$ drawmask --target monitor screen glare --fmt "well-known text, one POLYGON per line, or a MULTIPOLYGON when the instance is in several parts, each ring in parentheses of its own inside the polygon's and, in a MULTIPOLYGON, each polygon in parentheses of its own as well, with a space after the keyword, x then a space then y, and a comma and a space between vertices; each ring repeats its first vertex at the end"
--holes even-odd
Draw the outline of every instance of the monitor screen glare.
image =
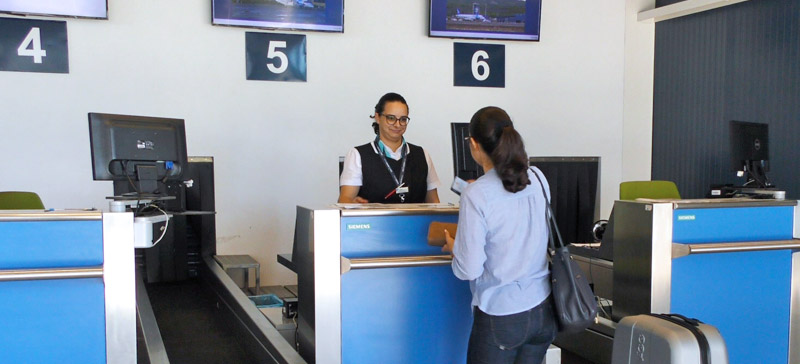
POLYGON ((344 18, 344 9, 343 0, 276 0, 254 1, 222 0, 212 0, 212 23, 216 25, 222 25, 277 29, 308 30, 316 31, 343 32, 344 18))
POLYGON ((34 1, 30 0, 0 0, 0 12, 27 14, 60 16, 94 18, 107 19, 107 5, 106 0, 38 0, 34 1))
POLYGON ((430 26, 429 36, 434 37, 467 38, 511 40, 538 41, 540 36, 541 0, 430 0, 430 26))

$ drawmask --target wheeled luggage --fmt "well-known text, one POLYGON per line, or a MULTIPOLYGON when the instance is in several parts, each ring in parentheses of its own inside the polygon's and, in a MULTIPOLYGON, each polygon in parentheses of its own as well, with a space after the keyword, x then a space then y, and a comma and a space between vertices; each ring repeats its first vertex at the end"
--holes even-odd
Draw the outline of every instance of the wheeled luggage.
POLYGON ((690 319, 677 314, 649 314, 624 317, 619 323, 615 331, 611 364, 728 364, 727 351, 724 340, 716 328, 694 319, 690 319))

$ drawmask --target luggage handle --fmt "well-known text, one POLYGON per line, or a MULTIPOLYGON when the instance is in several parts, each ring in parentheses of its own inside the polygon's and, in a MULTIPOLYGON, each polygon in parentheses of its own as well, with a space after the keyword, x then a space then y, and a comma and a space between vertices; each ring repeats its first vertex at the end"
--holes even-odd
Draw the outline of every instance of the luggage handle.
POLYGON ((689 330, 694 335, 697 340, 700 351, 701 363, 704 364, 711 364, 710 355, 710 346, 707 339, 703 333, 699 330, 699 326, 702 322, 696 319, 687 317, 680 314, 658 314, 652 313, 651 316, 657 317, 673 323, 689 330))

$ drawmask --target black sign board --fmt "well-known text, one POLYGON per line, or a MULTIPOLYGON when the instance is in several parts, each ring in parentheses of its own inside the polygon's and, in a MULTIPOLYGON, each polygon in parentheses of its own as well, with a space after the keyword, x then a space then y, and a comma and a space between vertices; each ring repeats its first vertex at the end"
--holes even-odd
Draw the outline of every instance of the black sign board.
POLYGON ((454 43, 454 86, 487 87, 505 88, 505 46, 492 44, 454 43))
POLYGON ((306 49, 306 35, 268 33, 246 32, 246 80, 286 81, 295 82, 306 82, 307 78, 306 49))
POLYGON ((65 21, 36 20, 9 18, 0 18, 0 71, 14 71, 52 73, 69 73, 67 28, 65 21))

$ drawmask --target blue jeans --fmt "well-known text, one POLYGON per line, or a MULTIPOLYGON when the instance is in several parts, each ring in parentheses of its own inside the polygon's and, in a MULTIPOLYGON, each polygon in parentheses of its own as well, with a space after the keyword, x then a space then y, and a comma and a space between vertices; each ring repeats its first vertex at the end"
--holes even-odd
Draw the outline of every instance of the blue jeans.
POLYGON ((487 314, 475 307, 473 326, 469 341, 467 360, 467 364, 497 364, 501 363, 526 364, 541 364, 548 348, 554 339, 557 332, 551 298, 549 297, 544 301, 532 309, 519 313, 503 316, 495 316, 487 314))

